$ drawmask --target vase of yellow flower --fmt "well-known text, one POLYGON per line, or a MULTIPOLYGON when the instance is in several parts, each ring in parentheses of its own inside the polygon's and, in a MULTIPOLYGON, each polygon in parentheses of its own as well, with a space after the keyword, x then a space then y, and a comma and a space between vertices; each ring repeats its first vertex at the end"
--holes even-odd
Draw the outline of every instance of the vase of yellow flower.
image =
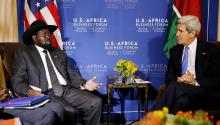
POLYGON ((117 80, 116 83, 133 83, 134 81, 134 76, 127 76, 123 77, 122 75, 119 75, 117 80))
POLYGON ((134 80, 134 74, 138 69, 138 68, 132 61, 120 59, 120 61, 119 59, 115 67, 114 68, 115 71, 120 73, 120 75, 122 83, 132 83, 134 80))
POLYGON ((133 83, 134 81, 134 75, 132 76, 126 76, 124 82, 125 83, 133 83))

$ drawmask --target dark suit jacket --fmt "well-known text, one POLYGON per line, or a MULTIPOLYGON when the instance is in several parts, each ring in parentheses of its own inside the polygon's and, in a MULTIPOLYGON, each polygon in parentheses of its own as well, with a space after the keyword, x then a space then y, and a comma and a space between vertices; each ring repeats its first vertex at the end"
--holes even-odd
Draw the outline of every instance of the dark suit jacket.
MULTIPOLYGON (((41 88, 42 92, 46 92, 48 85, 45 71, 44 66, 39 53, 35 46, 34 45, 30 45, 24 47, 17 50, 14 55, 13 70, 13 74, 11 82, 12 87, 15 91, 17 93, 21 95, 25 95, 29 89, 29 85, 35 86, 41 88)), ((69 66, 67 56, 64 51, 63 51, 59 49, 54 49, 50 51, 50 53, 51 57, 57 69, 63 77, 67 82, 68 87, 72 87, 79 88, 82 84, 86 82, 86 81, 69 66)))
MULTIPOLYGON (((211 91, 217 98, 220 98, 220 48, 212 44, 206 42, 198 41, 197 43, 197 47, 195 63, 196 80, 200 85, 201 88, 204 88, 211 91)), ((181 76, 181 63, 184 45, 176 45, 175 47, 170 50, 170 58, 168 62, 168 64, 166 76, 166 83, 169 84, 176 83, 177 81, 177 77, 181 76)))

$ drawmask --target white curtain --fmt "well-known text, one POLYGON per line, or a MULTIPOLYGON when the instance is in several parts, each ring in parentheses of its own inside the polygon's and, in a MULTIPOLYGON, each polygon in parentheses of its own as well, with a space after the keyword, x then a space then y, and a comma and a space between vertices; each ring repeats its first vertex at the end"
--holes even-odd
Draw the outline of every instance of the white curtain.
POLYGON ((18 42, 18 32, 17 15, 17 5, 16 0, 0 0, 0 43, 7 42, 18 42))

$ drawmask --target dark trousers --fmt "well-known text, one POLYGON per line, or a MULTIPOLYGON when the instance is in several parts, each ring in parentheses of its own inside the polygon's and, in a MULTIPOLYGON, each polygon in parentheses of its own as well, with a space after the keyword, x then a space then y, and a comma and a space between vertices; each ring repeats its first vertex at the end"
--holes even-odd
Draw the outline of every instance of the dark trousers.
POLYGON ((162 93, 157 104, 156 105, 154 110, 163 108, 164 107, 168 107, 170 111, 170 113, 175 113, 180 110, 183 111, 202 109, 211 109, 216 103, 215 104, 216 100, 213 94, 208 90, 204 88, 199 87, 181 83, 176 83, 172 84, 169 84, 164 92, 165 93, 162 93), (214 105, 212 104, 214 103, 214 105))
POLYGON ((59 125, 62 123, 64 114, 64 109, 60 104, 52 103, 54 102, 50 102, 46 104, 42 107, 39 107, 32 110, 33 109, 4 109, 2 115, 5 119, 12 117, 19 117, 23 125, 59 125))
MULTIPOLYGON (((66 117, 71 117, 70 114, 71 111, 73 115, 72 118, 67 118, 70 120, 72 119, 71 123, 75 121, 72 121, 76 118, 73 117, 77 115, 75 114, 78 113, 82 114, 83 124, 88 125, 98 125, 100 124, 100 120, 102 107, 102 103, 101 98, 85 90, 79 90, 81 89, 62 87, 64 88, 64 92, 62 96, 63 97, 58 97, 53 94, 53 91, 48 92, 48 94, 51 98, 52 102, 55 102, 60 104, 64 107, 68 114, 66 117)), ((69 122, 71 121, 67 121, 69 122)))

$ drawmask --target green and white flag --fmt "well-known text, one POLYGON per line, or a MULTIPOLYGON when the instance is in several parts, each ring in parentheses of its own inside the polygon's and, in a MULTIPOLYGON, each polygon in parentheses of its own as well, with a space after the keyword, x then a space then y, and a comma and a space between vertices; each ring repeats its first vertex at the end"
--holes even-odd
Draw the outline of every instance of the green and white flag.
POLYGON ((170 16, 167 32, 167 35, 165 43, 163 50, 166 56, 169 58, 169 50, 177 44, 177 39, 176 35, 177 29, 177 21, 181 16, 182 15, 193 15, 198 17, 201 22, 201 0, 174 0, 172 8, 171 18, 170 16))

